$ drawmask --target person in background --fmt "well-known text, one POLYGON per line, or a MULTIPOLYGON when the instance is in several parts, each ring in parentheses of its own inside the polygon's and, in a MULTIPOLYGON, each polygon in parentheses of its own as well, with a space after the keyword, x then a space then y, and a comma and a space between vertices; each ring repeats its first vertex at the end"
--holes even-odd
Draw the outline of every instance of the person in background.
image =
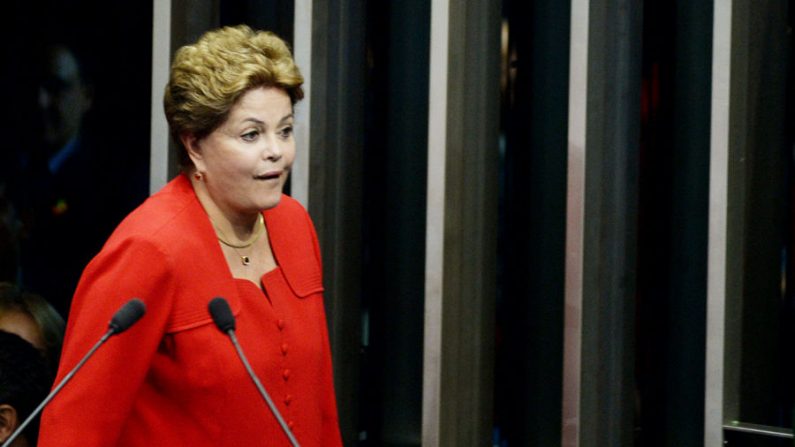
POLYGON ((285 42, 273 34, 240 26, 208 32, 195 43, 176 51, 164 97, 164 107, 183 172, 131 213, 119 226, 84 271, 72 303, 58 378, 62 378, 103 334, 114 312, 134 296, 143 300, 148 311, 138 323, 103 346, 43 412, 39 443, 40 447, 177 446, 286 446, 289 441, 253 384, 229 340, 214 324, 207 305, 215 297, 225 297, 235 315, 237 336, 251 364, 298 442, 305 447, 341 446, 323 294, 321 255, 315 230, 306 209, 282 192, 295 156, 293 105, 303 97, 302 77, 285 42))
MULTIPOLYGON (((24 286, 46 297, 65 316, 70 298, 77 283, 82 268, 99 249, 102 240, 97 237, 104 230, 98 225, 102 219, 97 219, 103 188, 93 183, 100 168, 95 162, 92 141, 86 133, 85 121, 93 103, 93 88, 74 50, 63 44, 51 44, 45 49, 39 70, 38 105, 40 130, 39 141, 20 155, 21 174, 14 186, 13 195, 24 229, 20 247, 21 261, 21 279, 24 286)), ((111 229, 105 229, 106 236, 111 229)))
POLYGON ((16 334, 26 340, 43 353, 53 371, 57 368, 62 343, 65 324, 63 319, 47 301, 38 295, 23 291, 16 285, 6 282, 0 282, 0 330, 16 334))
MULTIPOLYGON (((46 396, 52 383, 52 376, 46 363, 40 352, 28 342, 17 335, 0 330, 0 444, 5 442, 28 417, 46 396)), ((31 447, 36 445, 38 429, 38 418, 35 418, 11 444, 11 447, 31 447)))
POLYGON ((65 44, 53 44, 47 49, 38 92, 38 104, 43 124, 42 133, 48 170, 52 173, 57 173, 62 170, 69 159, 79 153, 85 116, 91 109, 93 101, 93 86, 86 74, 85 66, 80 63, 74 51, 65 44))
POLYGON ((111 167, 116 159, 122 158, 122 142, 109 125, 97 126, 92 113, 95 106, 94 70, 90 69, 88 49, 81 45, 56 40, 45 46, 38 71, 37 95, 38 129, 26 150, 20 150, 17 159, 18 171, 9 185, 9 197, 17 211, 22 228, 20 242, 20 283, 28 289, 46 297, 63 316, 67 316, 71 298, 83 268, 98 251, 113 229, 131 209, 146 197, 128 197, 126 185, 148 182, 129 166, 111 167), (124 173, 135 174, 131 180, 124 173))

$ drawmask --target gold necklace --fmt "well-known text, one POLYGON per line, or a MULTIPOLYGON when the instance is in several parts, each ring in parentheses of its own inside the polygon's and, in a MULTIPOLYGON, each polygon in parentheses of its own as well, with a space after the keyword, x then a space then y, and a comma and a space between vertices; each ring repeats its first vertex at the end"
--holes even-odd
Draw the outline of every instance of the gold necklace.
POLYGON ((255 233, 250 240, 242 244, 233 244, 227 241, 224 232, 218 227, 214 225, 217 232, 217 239, 223 244, 235 250, 241 260, 242 265, 247 266, 249 265, 251 261, 249 256, 240 253, 238 249, 244 249, 252 246, 260 237, 264 232, 265 227, 262 214, 259 214, 256 226, 255 233))

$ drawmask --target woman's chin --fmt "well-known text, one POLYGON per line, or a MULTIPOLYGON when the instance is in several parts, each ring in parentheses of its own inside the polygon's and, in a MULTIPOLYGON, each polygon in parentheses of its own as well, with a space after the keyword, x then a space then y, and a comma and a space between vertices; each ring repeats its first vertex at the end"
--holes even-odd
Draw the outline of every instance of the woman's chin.
POLYGON ((281 193, 272 197, 268 197, 258 203, 258 208, 261 210, 265 210, 270 209, 276 207, 280 203, 281 197, 281 193))

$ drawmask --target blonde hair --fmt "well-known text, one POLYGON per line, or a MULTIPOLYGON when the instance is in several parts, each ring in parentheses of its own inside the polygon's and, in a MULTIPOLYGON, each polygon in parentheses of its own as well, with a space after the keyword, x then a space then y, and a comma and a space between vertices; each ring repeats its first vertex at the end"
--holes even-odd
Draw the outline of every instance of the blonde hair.
POLYGON ((289 95, 293 104, 303 98, 303 78, 294 61, 288 45, 280 38, 271 32, 253 30, 244 24, 234 27, 227 27, 207 32, 194 44, 181 47, 176 53, 171 67, 170 78, 165 90, 163 104, 172 137, 179 148, 178 158, 183 169, 193 166, 180 139, 183 134, 190 134, 199 139, 206 137, 226 120, 231 109, 240 97, 249 90, 259 87, 274 87, 282 89, 289 95))

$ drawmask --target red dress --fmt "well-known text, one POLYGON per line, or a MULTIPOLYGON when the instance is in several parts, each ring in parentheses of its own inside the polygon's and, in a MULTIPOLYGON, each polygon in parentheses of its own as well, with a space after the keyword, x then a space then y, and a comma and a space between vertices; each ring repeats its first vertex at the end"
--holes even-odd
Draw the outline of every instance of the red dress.
POLYGON ((263 291, 249 281, 232 278, 211 224, 186 178, 180 175, 125 219, 84 272, 75 295, 66 334, 58 381, 70 370, 106 330, 111 315, 131 297, 143 298, 148 311, 133 328, 108 340, 49 405, 42 416, 39 446, 235 446, 286 446, 290 444, 245 370, 227 336, 219 331, 210 318, 206 305, 215 296, 228 299, 237 320, 237 336, 250 363, 302 446, 341 446, 332 377, 331 360, 322 295, 320 255, 314 230, 307 212, 294 200, 284 195, 278 206, 263 213, 278 267, 262 276, 263 291))

